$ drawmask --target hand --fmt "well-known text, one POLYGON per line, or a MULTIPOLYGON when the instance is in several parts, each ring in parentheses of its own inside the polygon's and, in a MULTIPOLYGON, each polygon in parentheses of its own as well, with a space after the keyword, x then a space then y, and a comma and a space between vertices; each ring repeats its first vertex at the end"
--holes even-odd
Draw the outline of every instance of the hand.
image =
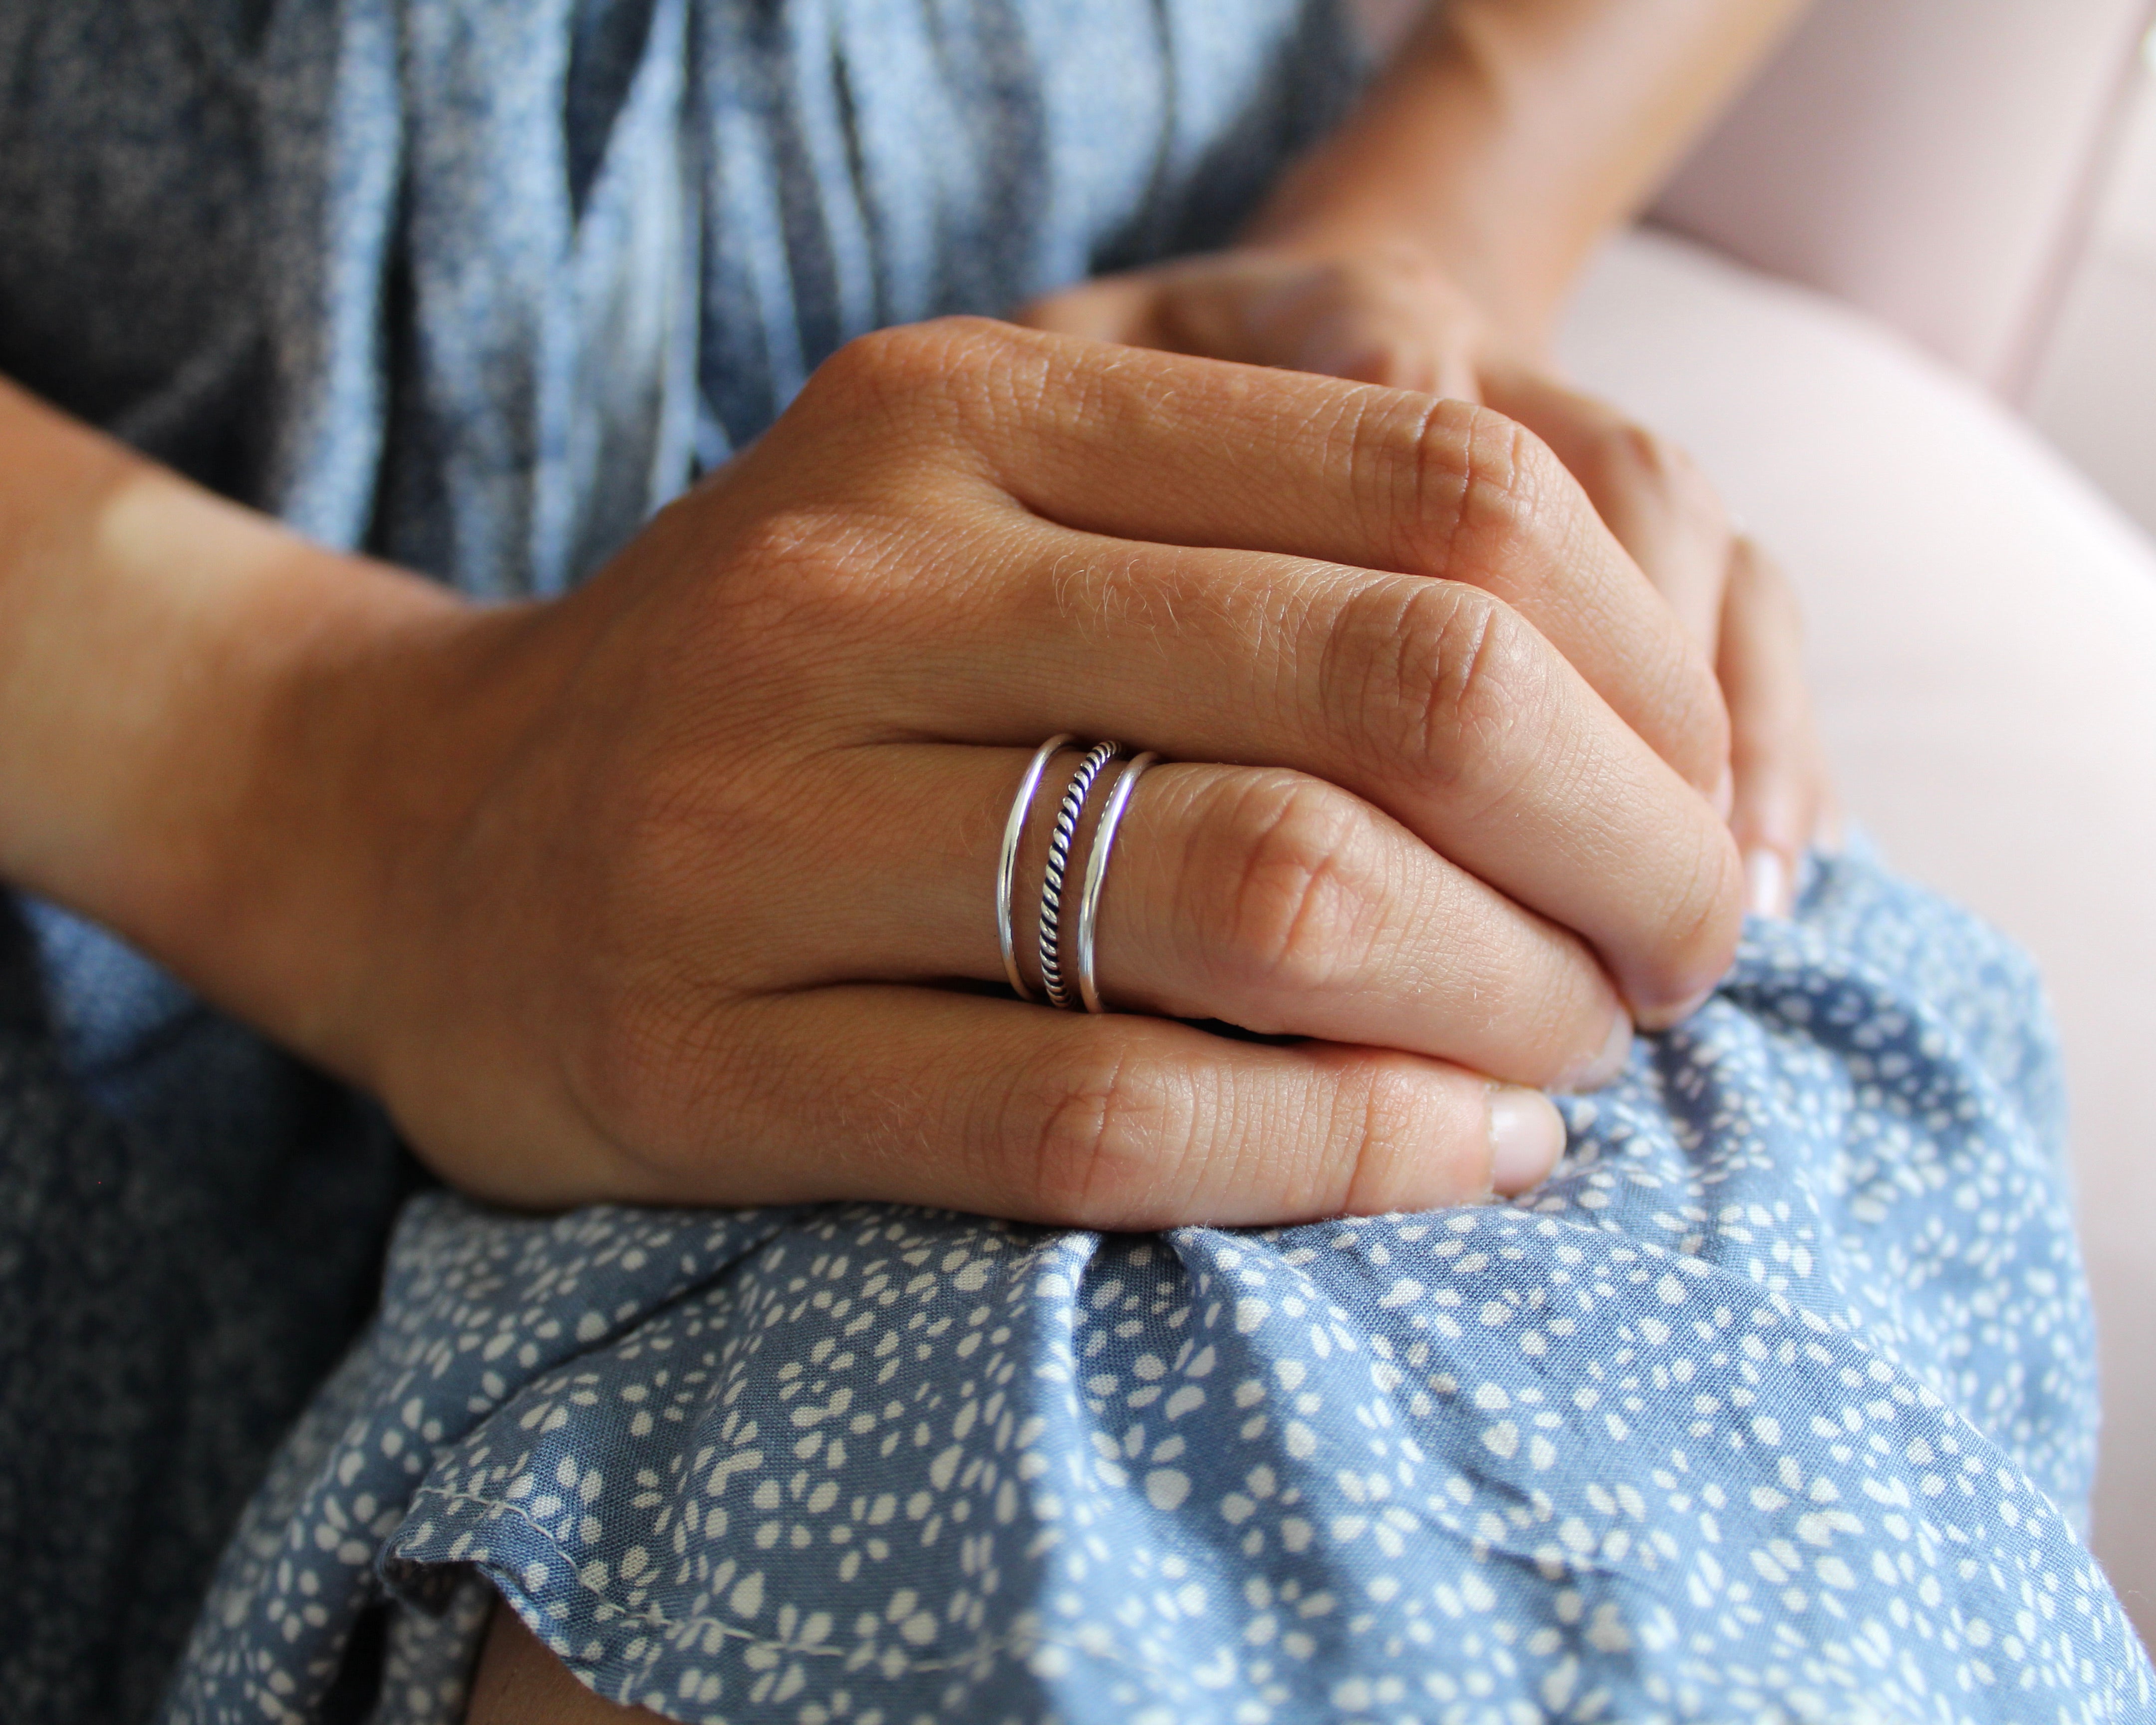
POLYGON ((1032 326, 1151 348, 1315 372, 1485 403, 1539 435, 1584 487, 1603 519, 1715 663, 1730 715, 1732 780, 1719 794, 1745 858, 1749 908, 1765 915, 1789 913, 1800 852, 1835 824, 1824 759, 1812 722, 1794 600, 1779 572, 1757 547, 1738 534, 1712 486, 1682 449, 1602 403, 1565 387, 1501 338, 1472 300, 1431 258, 1410 248, 1373 244, 1329 257, 1288 249, 1236 249, 1096 280, 1031 305, 1018 318, 1032 326))
MULTIPOLYGON (((1268 1221, 1459 1201, 1539 1179, 1562 1144, 1555 1111, 1526 1086, 1594 1083, 1614 1070, 1631 1029, 1686 1014, 1727 968, 1740 915, 1739 863, 1707 798, 1727 752, 1709 666, 1553 459, 1499 417, 1456 403, 957 321, 887 331, 844 349, 751 452, 661 515, 608 569, 567 600, 431 623, 310 692, 305 717, 315 793, 285 827, 289 876, 345 883, 295 906, 290 942, 357 957, 323 972, 310 1045, 378 1094, 444 1177, 484 1196, 543 1205, 603 1198, 729 1203, 873 1197, 1106 1227, 1268 1221), (1004 815, 1031 747, 1060 729, 1161 750, 1125 820, 1101 913, 1100 974, 1116 1015, 1065 1014, 1000 995, 991 886, 1004 815), (1214 1037, 1184 1017, 1313 1040, 1280 1046, 1214 1037)), ((1019 915, 1038 891, 1039 821, 1019 915)))

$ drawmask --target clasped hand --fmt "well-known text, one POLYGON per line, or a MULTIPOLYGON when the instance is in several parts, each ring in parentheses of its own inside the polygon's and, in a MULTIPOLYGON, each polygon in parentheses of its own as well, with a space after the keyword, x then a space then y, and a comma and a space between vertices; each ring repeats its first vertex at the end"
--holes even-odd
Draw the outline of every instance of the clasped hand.
MULTIPOLYGON (((1543 1088, 1603 1082, 1640 1026, 1667 1025, 1696 1008, 1729 963, 1744 903, 1743 868, 1726 819, 1731 728, 1690 598, 1664 598, 1553 451, 1514 418, 1469 401, 956 320, 875 334, 840 352, 757 445, 662 513, 608 568, 566 600, 506 610, 462 610, 398 650, 392 692, 362 655, 325 711, 339 806, 370 814, 338 841, 371 858, 319 920, 359 953, 320 1017, 316 1049, 383 1097, 419 1149, 454 1184, 511 1204, 889 1199, 1102 1228, 1273 1221, 1466 1201, 1539 1179, 1563 1142, 1543 1088), (1160 751, 1125 818, 1100 915, 1100 1018, 1020 1004, 1004 993, 992 891, 1004 814, 1033 747, 1060 730, 1160 751), (1183 1021, 1204 1019, 1294 1040, 1231 1040, 1183 1021)), ((1021 860, 1020 905, 1039 890, 1040 819, 1021 860)))

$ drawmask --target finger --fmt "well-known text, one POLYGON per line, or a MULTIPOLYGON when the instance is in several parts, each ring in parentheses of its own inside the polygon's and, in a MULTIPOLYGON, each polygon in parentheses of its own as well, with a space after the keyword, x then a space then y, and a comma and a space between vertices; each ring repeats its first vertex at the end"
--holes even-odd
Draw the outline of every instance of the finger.
POLYGON ((1250 1029, 1427 1054, 1518 1083, 1563 1089, 1595 1088, 1614 1076, 1630 1050, 1631 1024, 1610 981, 1578 937, 1514 904, 1360 799, 1322 780, 1282 771, 1170 766, 1144 776, 1122 824, 1100 915, 1100 966, 1106 999, 1130 1007, 1177 1017, 1218 1017, 1250 1029))
POLYGON ((1508 363, 1485 366, 1484 399, 1536 434, 1579 482, 1600 516, 1707 655, 1715 653, 1732 534, 1727 515, 1717 495, 1695 462, 1676 444, 1632 422, 1605 403, 1566 388, 1532 368, 1508 363))
POLYGON ((1713 812, 1517 614, 1478 588, 1236 552, 1127 546, 1037 525, 1005 546, 1014 572, 955 629, 942 615, 916 634, 875 616, 875 637, 848 643, 844 660, 855 693, 875 664, 876 709, 919 735, 1017 741, 1065 729, 1120 737, 1178 760, 1292 768, 1345 788, 1389 814, 1428 846, 1521 905, 1586 938, 1602 957, 1639 1021, 1656 1025, 1684 1015, 1727 968, 1742 916, 1741 873, 1726 828, 1713 812))
MULTIPOLYGON (((1475 403, 1483 402, 1475 353, 1471 348, 1457 344, 1446 344, 1440 351, 1433 392, 1441 397, 1475 403)), ((1363 379, 1386 388, 1408 387, 1383 375, 1363 379)))
POLYGON ((674 1113, 642 1121, 647 1147, 626 1178, 652 1201, 752 1203, 867 1199, 938 1205, 1033 1222, 1106 1229, 1281 1224, 1331 1215, 1438 1207, 1528 1188, 1546 1174, 1563 1147, 1563 1123, 1546 1098, 1410 1055, 1312 1043, 1279 1047, 1226 1040, 1165 1019, 1057 1013, 967 994, 882 985, 814 990, 733 1004, 684 1040, 682 1082, 639 1091, 684 1097, 674 1113))
MULTIPOLYGON (((1472 406, 1294 374, 1100 347, 993 325, 957 321, 884 332, 845 349, 811 382, 831 410, 849 416, 905 413, 930 465, 971 465, 1001 493, 1050 521, 1121 540, 1286 552, 1340 564, 1463 581, 1500 597, 1532 622, 1621 716, 1691 782, 1711 792, 1726 768, 1726 720, 1708 665, 1553 455, 1513 423, 1472 406)), ((891 509, 914 508, 919 475, 896 475, 906 494, 884 500, 891 509)))
POLYGON ((1476 321, 1472 310, 1426 267, 1385 260, 1369 267, 1248 252, 1229 252, 1096 280, 1024 307, 1013 321, 1040 330, 1227 361, 1314 372, 1383 387, 1476 400, 1476 321))
POLYGON ((1101 277, 1031 301, 1011 314, 1012 322, 1038 330, 1083 339, 1157 347, 1168 346, 1155 315, 1161 285, 1152 272, 1139 272, 1101 277))
POLYGON ((1405 307, 1353 304, 1332 308, 1312 324, 1292 350, 1292 368, 1394 390, 1409 391, 1473 403, 1482 401, 1473 347, 1464 336, 1430 325, 1405 307))
MULTIPOLYGON (((1141 777, 1110 851, 1095 950, 1103 996, 1118 1008, 1422 1054, 1525 1085, 1589 1089, 1613 1077, 1630 1047, 1630 1023, 1594 956, 1578 937, 1511 902, 1360 798, 1300 773, 1171 763, 1141 777)), ((898 842, 851 847, 808 820, 791 842, 820 868, 780 869, 757 898, 757 914, 789 929, 785 959, 748 984, 775 989, 849 980, 1003 978, 993 894, 1004 818, 1027 758, 1022 752, 924 745, 848 750, 812 769, 793 803, 807 815, 843 811, 848 831, 891 834, 898 842)), ((1035 795, 1009 906, 1023 973, 1039 988, 1037 912, 1055 807, 1079 757, 1075 749, 1058 755, 1035 795)), ((1112 768, 1087 801, 1065 881, 1066 908, 1095 842, 1094 825, 1116 780, 1112 768)), ((685 949, 741 950, 726 907, 716 907, 679 937, 685 949)), ((1067 912, 1060 957, 1067 977, 1074 963, 1067 912)))
POLYGON ((1302 346, 1302 369, 1393 389, 1409 390, 1471 403, 1482 401, 1477 361, 1486 337, 1480 316, 1460 293, 1424 259, 1392 257, 1378 259, 1373 267, 1335 271, 1342 278, 1302 346))
POLYGON ((1470 305, 1425 262, 1391 255, 1353 263, 1252 254, 1240 254, 1233 269, 1214 266, 1187 277, 1171 275, 1162 319, 1175 351, 1303 371, 1381 387, 1474 402, 1480 399, 1475 363, 1481 322, 1470 305))
POLYGON ((1804 850, 1830 812, 1824 755, 1816 734, 1802 660, 1800 619, 1793 593, 1770 559, 1748 538, 1740 538, 1732 552, 1722 626, 1719 670, 1732 716, 1734 792, 1731 827, 1744 860, 1748 908, 1756 915, 1784 916, 1793 909, 1798 865, 1804 850))

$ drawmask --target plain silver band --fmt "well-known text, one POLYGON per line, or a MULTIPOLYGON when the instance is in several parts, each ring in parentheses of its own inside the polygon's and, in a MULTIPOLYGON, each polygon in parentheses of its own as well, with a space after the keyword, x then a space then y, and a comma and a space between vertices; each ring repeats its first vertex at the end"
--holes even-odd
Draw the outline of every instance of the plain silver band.
POLYGON ((1012 909, 1017 857, 1032 803, 1048 764, 1057 751, 1074 740, 1073 733, 1060 733, 1042 744, 1034 752, 1017 790, 1008 816, 1003 838, 996 881, 996 919, 1001 956, 1008 982, 1021 1000, 1031 1001, 1035 998, 1021 974, 1015 954, 1015 939, 1012 909))
POLYGON ((1073 932, 1074 963, 1081 999, 1087 1013, 1100 1014, 1105 1011, 1097 988, 1095 971, 1095 928, 1108 857, 1119 824, 1141 773, 1159 758, 1154 752, 1139 753, 1119 774, 1096 826, 1087 858, 1073 932))
POLYGON ((1050 1004, 1063 1010, 1077 1010, 1077 1004, 1062 981, 1059 950, 1062 891, 1072 845, 1088 795, 1104 768, 1123 753, 1121 743, 1102 740, 1084 757, 1069 782, 1058 808, 1044 876, 1039 922, 1040 951, 1044 989, 1050 1004))

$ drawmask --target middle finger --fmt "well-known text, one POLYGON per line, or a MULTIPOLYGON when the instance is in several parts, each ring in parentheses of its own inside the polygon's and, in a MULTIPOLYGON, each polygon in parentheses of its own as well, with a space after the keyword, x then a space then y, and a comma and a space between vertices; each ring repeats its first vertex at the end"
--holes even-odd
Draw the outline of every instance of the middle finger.
POLYGON ((887 712, 911 711, 919 735, 1018 743, 1063 729, 1119 737, 1178 759, 1292 768, 1340 786, 1386 812, 1428 846, 1550 921, 1580 932, 1600 953, 1643 1023, 1680 1018, 1721 976, 1742 917, 1739 866, 1727 830, 1706 803, 1517 611, 1486 592, 1465 584, 1246 553, 1117 543, 1035 525, 1032 546, 1007 547, 1024 577, 1005 582, 963 629, 894 639, 887 712))
POLYGON ((921 483, 972 470, 988 501, 1016 504, 1035 517, 1115 540, 1272 552, 1471 583, 1507 601, 1536 625, 1620 716, 1703 793, 1712 793, 1727 766, 1727 723, 1709 662, 1599 519, 1578 485, 1542 442, 1512 422, 1473 404, 1312 375, 1128 349, 960 319, 885 331, 844 352, 811 383, 812 391, 840 392, 857 414, 903 414, 921 444, 925 468, 884 501, 917 516, 921 483))
MULTIPOLYGON (((1585 1088, 1609 1078, 1630 1045, 1630 1024, 1608 978, 1584 943, 1440 857, 1380 811, 1335 786, 1295 772, 1187 762, 1161 765, 1142 776, 1113 842, 1099 917, 1096 952, 1101 992, 1114 1007, 1424 1055, 1520 1084, 1585 1088)), ((1019 751, 938 745, 891 745, 839 750, 796 770, 796 824, 782 849, 822 860, 822 871, 781 864, 757 906, 796 937, 757 985, 779 988, 960 977, 990 983, 1004 976, 992 898, 1002 822, 1027 756, 1019 751), (874 848, 845 845, 829 827, 837 812, 849 830, 891 835, 874 848)), ((1056 755, 1034 798, 1010 906, 1023 972, 1038 988, 1036 920, 1053 813, 1080 754, 1070 747, 1056 755)), ((1118 769, 1111 767, 1088 799, 1064 889, 1067 908, 1118 769)), ((1068 914, 1060 952, 1067 977, 1073 954, 1068 914)))

